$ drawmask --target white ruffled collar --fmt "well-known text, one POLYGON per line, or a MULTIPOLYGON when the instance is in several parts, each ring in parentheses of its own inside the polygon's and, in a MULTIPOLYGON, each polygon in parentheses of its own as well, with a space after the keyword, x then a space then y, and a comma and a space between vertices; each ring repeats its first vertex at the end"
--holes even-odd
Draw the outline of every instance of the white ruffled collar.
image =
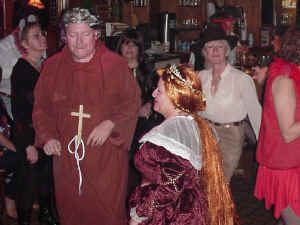
POLYGON ((202 155, 201 142, 199 134, 198 125, 192 116, 175 116, 167 119, 161 124, 153 128, 140 139, 140 143, 150 142, 156 145, 164 147, 168 151, 185 159, 189 161, 195 169, 200 170, 202 167, 202 155))

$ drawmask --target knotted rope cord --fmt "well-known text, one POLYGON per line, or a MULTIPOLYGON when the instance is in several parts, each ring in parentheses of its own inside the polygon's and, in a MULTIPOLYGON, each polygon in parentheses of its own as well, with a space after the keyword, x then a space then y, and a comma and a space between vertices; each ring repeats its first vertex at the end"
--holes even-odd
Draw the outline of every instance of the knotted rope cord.
POLYGON ((69 143, 68 146, 68 150, 72 155, 73 153, 76 160, 77 166, 77 167, 79 175, 79 184, 78 188, 79 194, 80 196, 82 192, 82 182, 83 178, 80 166, 80 161, 84 159, 85 153, 85 147, 84 143, 82 139, 81 139, 79 144, 78 142, 78 135, 75 135, 69 143), (82 145, 82 153, 81 157, 79 156, 78 151, 80 145, 82 145), (74 141, 75 143, 75 150, 73 151, 72 152, 71 145, 74 141))

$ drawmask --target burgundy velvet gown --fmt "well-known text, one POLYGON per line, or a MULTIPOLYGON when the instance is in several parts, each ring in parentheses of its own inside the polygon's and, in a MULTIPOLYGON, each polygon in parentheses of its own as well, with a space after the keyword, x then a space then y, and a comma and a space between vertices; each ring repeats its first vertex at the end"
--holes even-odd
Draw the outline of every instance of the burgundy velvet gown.
POLYGON ((181 225, 185 224, 192 225, 206 225, 205 218, 207 207, 203 192, 201 172, 193 167, 189 161, 168 151, 164 148, 149 142, 146 142, 135 155, 135 167, 141 172, 143 180, 141 184, 133 192, 129 201, 130 208, 136 208, 136 214, 140 217, 146 217, 148 218, 138 225, 181 225))

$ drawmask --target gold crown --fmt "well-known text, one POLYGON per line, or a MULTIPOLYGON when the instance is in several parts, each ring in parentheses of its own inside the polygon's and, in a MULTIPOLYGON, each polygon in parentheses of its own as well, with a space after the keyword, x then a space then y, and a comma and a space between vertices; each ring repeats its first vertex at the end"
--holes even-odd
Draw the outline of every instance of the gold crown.
POLYGON ((184 86, 185 86, 191 89, 193 93, 194 92, 197 95, 201 95, 203 101, 205 101, 206 100, 204 95, 203 95, 202 91, 196 89, 192 87, 192 83, 189 81, 184 79, 181 74, 179 70, 177 68, 175 64, 171 65, 168 69, 167 67, 167 73, 168 71, 171 75, 171 79, 174 79, 174 76, 179 79, 179 80, 183 82, 184 86))

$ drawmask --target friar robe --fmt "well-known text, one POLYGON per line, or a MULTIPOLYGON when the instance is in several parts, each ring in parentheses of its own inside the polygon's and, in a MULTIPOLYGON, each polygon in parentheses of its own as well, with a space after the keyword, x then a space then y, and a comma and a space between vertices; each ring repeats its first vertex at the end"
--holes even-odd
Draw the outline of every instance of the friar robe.
MULTIPOLYGON (((62 149, 61 156, 54 156, 54 170, 55 192, 60 219, 62 225, 119 225, 126 224, 125 203, 125 191, 127 182, 128 164, 128 151, 133 134, 140 105, 140 90, 125 60, 120 56, 108 50, 100 41, 96 47, 96 52, 92 60, 87 63, 75 63, 67 46, 59 53, 48 59, 44 66, 35 90, 35 100, 33 116, 33 121, 36 132, 36 145, 42 146, 51 139, 58 139, 61 143, 62 149), (71 116, 70 112, 77 112, 81 103, 84 107, 84 113, 90 114, 92 118, 83 118, 83 125, 82 138, 85 143, 92 130, 104 120, 111 120, 115 125, 112 134, 103 145, 94 147, 86 146, 84 159, 80 161, 80 165, 83 177, 82 192, 81 196, 78 189, 79 177, 76 161, 74 155, 68 152, 68 143, 77 134, 78 124, 78 117, 71 116)), ((79 148, 79 155, 83 154, 79 148)))

